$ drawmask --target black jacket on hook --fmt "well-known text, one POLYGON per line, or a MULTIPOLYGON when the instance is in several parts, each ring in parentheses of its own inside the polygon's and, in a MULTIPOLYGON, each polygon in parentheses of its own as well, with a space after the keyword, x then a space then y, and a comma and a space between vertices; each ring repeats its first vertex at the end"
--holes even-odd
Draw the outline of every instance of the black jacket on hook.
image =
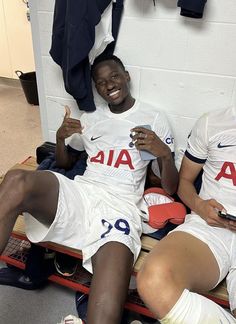
MULTIPOLYGON (((55 5, 51 47, 50 54, 55 62, 62 67, 63 77, 66 91, 73 96, 81 110, 92 111, 96 109, 94 102, 92 90, 92 84, 90 72, 90 65, 88 55, 94 44, 95 40, 95 27, 101 19, 101 15, 111 2, 113 0, 56 0, 55 5)), ((115 28, 112 22, 112 31, 117 37, 121 14, 123 7, 123 0, 113 4, 114 11, 112 14, 112 18, 119 16, 119 19, 115 19, 116 23, 115 28)))
POLYGON ((193 18, 202 18, 205 4, 206 4, 207 0, 178 0, 178 4, 177 2, 178 7, 181 7, 181 12, 179 13, 183 16, 185 16, 193 18))

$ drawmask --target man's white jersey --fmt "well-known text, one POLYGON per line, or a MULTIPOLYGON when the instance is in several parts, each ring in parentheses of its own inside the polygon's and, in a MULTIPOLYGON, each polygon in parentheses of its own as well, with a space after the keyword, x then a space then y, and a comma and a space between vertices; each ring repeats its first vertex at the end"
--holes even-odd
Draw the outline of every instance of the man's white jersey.
POLYGON ((77 133, 72 135, 68 144, 71 147, 76 150, 84 150, 88 153, 87 168, 83 176, 87 179, 105 186, 108 191, 122 193, 126 195, 131 195, 139 197, 143 194, 146 172, 148 161, 141 160, 140 153, 134 146, 129 144, 132 140, 130 136, 132 127, 144 125, 150 125, 152 130, 160 137, 160 139, 170 147, 171 151, 174 151, 173 138, 171 130, 164 114, 155 107, 148 104, 136 101, 132 108, 120 114, 113 114, 107 106, 103 107, 98 107, 96 111, 91 113, 84 113, 80 119, 83 130, 82 136, 77 133))
POLYGON ((201 186, 200 197, 204 199, 214 198, 215 199, 224 206, 228 213, 236 215, 236 112, 235 108, 228 108, 228 109, 212 112, 204 115, 198 120, 193 129, 188 140, 188 147, 186 152, 186 156, 196 163, 205 163, 203 169, 202 188, 201 186))

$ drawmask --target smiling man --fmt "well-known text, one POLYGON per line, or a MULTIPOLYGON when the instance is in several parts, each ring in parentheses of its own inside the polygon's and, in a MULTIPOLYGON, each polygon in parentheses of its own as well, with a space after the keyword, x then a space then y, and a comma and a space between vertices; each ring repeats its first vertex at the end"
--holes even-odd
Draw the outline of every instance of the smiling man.
POLYGON ((140 150, 146 150, 158 159, 162 187, 170 194, 174 193, 177 187, 178 177, 172 156, 173 148, 172 134, 164 115, 155 107, 139 102, 131 96, 129 88, 130 76, 119 59, 115 56, 97 58, 92 68, 92 76, 99 95, 107 102, 106 106, 98 107, 95 112, 83 114, 79 121, 70 117, 70 110, 67 106, 63 123, 57 133, 56 159, 58 166, 69 169, 82 150, 88 153, 87 168, 83 176, 76 176, 74 180, 70 180, 60 174, 46 171, 31 172, 20 170, 9 171, 0 187, 0 249, 3 251, 18 214, 24 213, 26 222, 26 232, 31 242, 50 241, 83 250, 83 265, 88 271, 93 272, 93 276, 89 298, 88 312, 86 324, 116 324, 120 323, 133 265, 139 254, 141 245, 142 223, 148 220, 148 208, 143 199, 143 195, 146 172, 149 161, 141 159, 140 150), (150 125, 151 129, 147 129, 139 125, 150 125), (67 137, 69 142, 68 146, 64 145, 67 137))

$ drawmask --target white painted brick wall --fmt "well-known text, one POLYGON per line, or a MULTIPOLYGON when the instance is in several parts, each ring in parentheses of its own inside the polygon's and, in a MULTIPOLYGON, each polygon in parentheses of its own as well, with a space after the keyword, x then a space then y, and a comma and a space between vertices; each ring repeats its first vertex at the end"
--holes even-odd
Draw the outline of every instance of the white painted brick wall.
MULTIPOLYGON (((125 0, 125 8, 115 53, 123 60, 129 71, 133 80, 131 85, 134 96, 158 106, 165 111, 172 125, 176 139, 178 152, 180 147, 185 147, 187 136, 196 119, 205 112, 226 107, 235 103, 236 89, 236 0, 230 0, 208 0, 205 10, 203 19, 196 20, 179 16, 180 9, 176 7, 177 0, 157 0, 154 8, 152 0, 125 0)), ((55 141, 55 132, 61 123, 64 113, 63 104, 72 106, 73 116, 79 118, 80 113, 72 97, 65 92, 60 68, 53 62, 48 53, 50 47, 54 0, 30 0, 32 22, 33 38, 36 60, 36 67, 40 94, 42 127, 45 140, 55 141)))

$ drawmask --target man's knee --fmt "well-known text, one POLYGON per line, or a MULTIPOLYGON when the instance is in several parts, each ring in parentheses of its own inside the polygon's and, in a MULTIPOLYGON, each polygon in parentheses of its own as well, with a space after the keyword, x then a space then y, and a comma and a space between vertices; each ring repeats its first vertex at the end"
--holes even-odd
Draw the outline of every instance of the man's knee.
POLYGON ((14 184, 16 185, 22 183, 24 183, 26 181, 27 175, 29 172, 30 171, 27 171, 19 169, 15 169, 13 170, 9 170, 6 174, 4 178, 4 182, 6 182, 10 184, 14 184))
POLYGON ((13 170, 9 170, 6 174, 4 178, 4 181, 5 185, 10 185, 8 186, 17 185, 25 181, 25 175, 26 171, 24 170, 17 169, 13 170))
POLYGON ((137 288, 140 295, 144 300, 149 298, 150 293, 155 292, 156 296, 161 295, 167 290, 171 289, 175 289, 175 281, 174 270, 171 265, 167 258, 159 256, 156 261, 151 259, 144 263, 144 264, 137 276, 137 288))
POLYGON ((11 170, 9 171, 8 171, 4 178, 3 184, 5 192, 6 191, 7 192, 10 199, 15 199, 15 203, 20 203, 24 197, 27 191, 27 184, 26 186, 27 180, 26 182, 28 172, 24 170, 11 170))

